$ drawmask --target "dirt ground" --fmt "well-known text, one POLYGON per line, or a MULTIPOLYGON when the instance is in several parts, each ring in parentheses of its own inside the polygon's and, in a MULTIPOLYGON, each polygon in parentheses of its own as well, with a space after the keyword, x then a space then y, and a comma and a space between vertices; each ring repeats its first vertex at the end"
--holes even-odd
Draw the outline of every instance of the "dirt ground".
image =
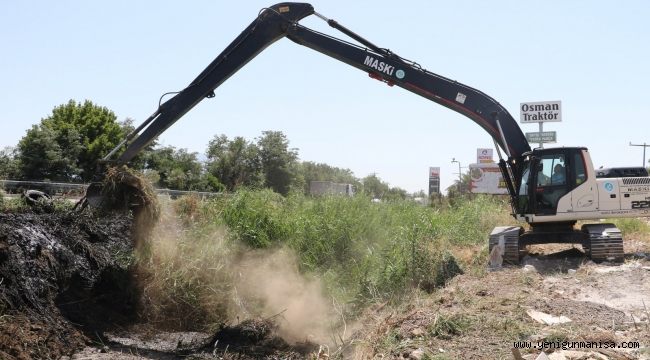
POLYGON ((551 245, 535 247, 519 267, 509 267, 483 274, 464 274, 453 279, 445 288, 429 297, 423 297, 404 309, 370 312, 366 326, 372 329, 358 340, 361 351, 356 358, 508 359, 514 359, 512 349, 516 342, 529 342, 530 348, 518 349, 524 359, 536 359, 542 349, 531 346, 542 346, 541 341, 547 342, 545 350, 551 359, 650 359, 650 259, 647 244, 630 241, 624 264, 592 263, 578 248, 551 245), (552 315, 551 319, 564 319, 568 322, 553 324, 541 323, 530 317, 538 313, 552 315), (571 348, 570 342, 599 342, 600 349, 571 348), (618 348, 624 342, 640 342, 640 349, 618 348), (603 348, 614 341, 616 349, 603 348))
POLYGON ((160 332, 135 318, 137 291, 129 274, 130 253, 135 245, 130 236, 131 219, 127 217, 90 219, 73 214, 0 214, 0 359, 305 359, 347 358, 352 359, 514 359, 514 345, 531 345, 517 350, 524 359, 536 359, 542 349, 533 347, 544 342, 550 359, 650 359, 650 247, 647 241, 626 240, 626 260, 623 264, 594 263, 586 258, 579 247, 552 245, 531 248, 522 265, 492 271, 474 269, 452 279, 446 286, 431 293, 414 293, 411 301, 399 305, 375 304, 364 313, 355 333, 338 348, 309 343, 288 343, 277 335, 276 326, 271 319, 251 319, 224 326, 214 333, 186 332, 160 332), (585 348, 586 342, 602 344, 599 348, 585 348), (639 348, 622 348, 622 344, 637 344, 639 348), (583 341, 578 349, 566 345, 583 341), (603 348, 611 342, 615 348, 603 348))
MULTIPOLYGON (((650 338, 650 253, 643 243, 635 244, 631 239, 626 261, 622 264, 592 263, 578 248, 547 246, 534 249, 521 266, 478 274, 466 274, 456 277, 444 288, 430 295, 422 294, 409 303, 396 308, 386 304, 378 304, 368 310, 362 318, 363 324, 343 349, 332 349, 311 344, 302 348, 273 344, 280 339, 262 341, 259 346, 267 350, 257 353, 251 352, 250 343, 238 348, 207 334, 197 333, 160 333, 144 338, 136 332, 127 332, 119 336, 107 333, 108 344, 103 347, 91 346, 73 355, 70 359, 170 359, 193 358, 199 359, 262 358, 273 359, 335 357, 355 359, 514 359, 512 349, 516 341, 529 341, 533 347, 543 340, 550 346, 557 345, 560 349, 544 349, 551 359, 650 359, 649 342, 650 338), (581 341, 600 342, 602 347, 614 342, 618 347, 624 342, 638 342, 642 348, 561 349, 562 344, 581 341), (571 320, 564 323, 551 325, 538 322, 528 314, 531 310, 571 320)), ((526 348, 519 350, 524 359, 536 359, 542 349, 526 348)), ((230 330, 237 334, 234 338, 241 339, 241 329, 230 330)))

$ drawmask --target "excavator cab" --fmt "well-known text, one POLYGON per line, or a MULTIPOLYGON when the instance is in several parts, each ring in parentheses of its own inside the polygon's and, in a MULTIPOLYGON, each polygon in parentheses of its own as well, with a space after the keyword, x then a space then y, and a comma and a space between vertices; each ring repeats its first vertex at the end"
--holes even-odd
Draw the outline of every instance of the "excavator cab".
POLYGON ((537 216, 547 216, 556 215, 561 204, 561 199, 587 180, 586 164, 582 152, 584 148, 553 148, 549 149, 536 149, 524 155, 525 161, 524 170, 518 192, 518 214, 533 214, 537 216))

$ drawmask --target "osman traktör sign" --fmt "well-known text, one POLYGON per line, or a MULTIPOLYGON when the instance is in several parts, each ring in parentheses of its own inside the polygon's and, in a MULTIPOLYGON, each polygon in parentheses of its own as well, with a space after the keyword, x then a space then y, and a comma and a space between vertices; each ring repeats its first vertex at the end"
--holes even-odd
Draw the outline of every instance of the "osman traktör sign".
POLYGON ((542 102, 526 102, 520 104, 520 122, 523 123, 546 122, 561 122, 561 101, 546 101, 542 102))

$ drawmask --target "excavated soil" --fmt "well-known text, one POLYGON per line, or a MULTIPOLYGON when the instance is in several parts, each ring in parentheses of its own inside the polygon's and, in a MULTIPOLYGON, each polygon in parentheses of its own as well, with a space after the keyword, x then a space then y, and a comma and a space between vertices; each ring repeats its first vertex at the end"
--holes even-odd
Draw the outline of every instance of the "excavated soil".
POLYGON ((84 344, 90 335, 111 326, 125 321, 135 312, 132 281, 128 266, 133 247, 130 234, 132 218, 124 214, 116 214, 94 217, 88 214, 66 213, 39 214, 33 213, 18 213, 14 214, 0 214, 0 358, 7 359, 56 358, 69 353, 84 344))
POLYGON ((277 335, 277 327, 272 319, 247 320, 228 326, 224 325, 214 334, 191 332, 163 332, 139 322, 140 285, 133 252, 138 246, 134 240, 134 221, 131 215, 122 212, 95 214, 85 212, 0 214, 0 359, 183 359, 187 358, 252 359, 301 359, 317 349, 313 344, 289 344, 277 335))

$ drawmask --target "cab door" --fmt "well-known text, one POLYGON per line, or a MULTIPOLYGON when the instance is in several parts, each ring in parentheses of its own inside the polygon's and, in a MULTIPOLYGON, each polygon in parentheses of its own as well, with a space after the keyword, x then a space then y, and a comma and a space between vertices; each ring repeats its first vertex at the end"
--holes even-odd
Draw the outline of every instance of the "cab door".
POLYGON ((590 178, 587 170, 586 161, 582 152, 577 152, 572 155, 571 168, 573 174, 572 181, 574 182, 575 188, 571 193, 571 198, 572 210, 575 212, 589 212, 597 210, 599 205, 598 197, 597 184, 595 179, 590 178))

